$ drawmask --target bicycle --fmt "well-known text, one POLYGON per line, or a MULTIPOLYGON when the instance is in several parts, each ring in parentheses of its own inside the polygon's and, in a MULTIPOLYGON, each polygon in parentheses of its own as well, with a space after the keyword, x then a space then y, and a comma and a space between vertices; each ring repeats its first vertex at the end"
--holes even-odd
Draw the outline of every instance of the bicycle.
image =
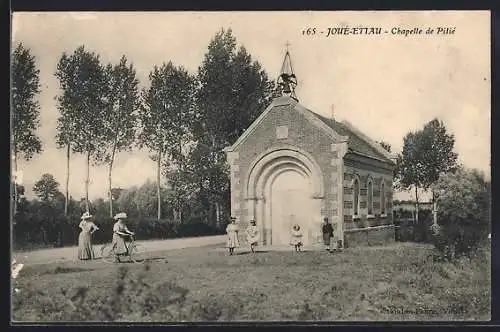
POLYGON ((143 263, 146 259, 139 260, 135 258, 143 252, 141 245, 136 243, 134 235, 129 235, 129 241, 126 241, 126 245, 127 251, 125 254, 120 254, 117 256, 115 253, 115 247, 110 244, 106 244, 102 246, 100 251, 102 259, 106 262, 111 263, 115 263, 118 256, 118 262, 121 262, 119 257, 127 256, 130 262, 137 263, 143 263))

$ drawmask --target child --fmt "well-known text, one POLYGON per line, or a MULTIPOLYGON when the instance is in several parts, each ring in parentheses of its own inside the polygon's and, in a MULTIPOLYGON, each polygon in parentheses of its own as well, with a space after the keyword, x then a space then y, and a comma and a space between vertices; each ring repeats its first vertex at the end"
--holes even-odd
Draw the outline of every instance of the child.
POLYGON ((322 231, 324 244, 326 248, 326 250, 330 252, 330 247, 333 236, 333 228, 331 224, 329 222, 328 217, 325 217, 323 221, 322 231))
POLYGON ((292 229, 292 235, 291 233, 292 238, 291 243, 294 247, 296 252, 297 252, 301 251, 302 243, 302 237, 303 235, 299 225, 297 224, 295 224, 292 229))
POLYGON ((228 240, 227 244, 229 249, 229 254, 233 256, 234 250, 235 248, 240 246, 239 245, 238 234, 239 230, 238 226, 236 224, 236 219, 235 217, 231 217, 231 223, 227 226, 226 231, 226 232, 228 236, 228 240))
POLYGON ((250 245, 250 247, 253 254, 254 252, 254 248, 257 244, 259 239, 258 229, 256 225, 256 221, 252 219, 249 226, 247 227, 246 231, 247 241, 250 245))

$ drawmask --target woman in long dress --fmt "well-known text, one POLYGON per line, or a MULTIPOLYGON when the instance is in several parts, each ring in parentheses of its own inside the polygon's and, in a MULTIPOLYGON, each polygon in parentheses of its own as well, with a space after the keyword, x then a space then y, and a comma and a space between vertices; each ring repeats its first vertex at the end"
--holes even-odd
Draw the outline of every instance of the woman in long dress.
POLYGON ((238 236, 239 228, 236 224, 236 218, 232 217, 231 218, 231 223, 227 226, 226 231, 228 238, 227 245, 229 249, 229 255, 233 255, 235 247, 239 247, 239 243, 238 236))
POLYGON ((251 220, 249 225, 246 230, 247 242, 249 243, 252 253, 256 252, 255 251, 254 247, 257 246, 259 238, 258 228, 257 228, 255 220, 251 220))
POLYGON ((114 218, 116 221, 113 227, 113 232, 112 245, 114 249, 115 255, 115 261, 119 263, 119 256, 124 255, 128 253, 128 249, 125 240, 130 235, 134 235, 134 233, 129 230, 123 221, 123 220, 127 218, 127 214, 123 212, 119 212, 114 218))
POLYGON ((91 220, 93 216, 88 213, 90 212, 85 212, 82 216, 79 226, 81 230, 79 237, 78 244, 79 242, 78 251, 78 258, 81 260, 89 260, 95 258, 92 245, 92 234, 99 229, 91 220))

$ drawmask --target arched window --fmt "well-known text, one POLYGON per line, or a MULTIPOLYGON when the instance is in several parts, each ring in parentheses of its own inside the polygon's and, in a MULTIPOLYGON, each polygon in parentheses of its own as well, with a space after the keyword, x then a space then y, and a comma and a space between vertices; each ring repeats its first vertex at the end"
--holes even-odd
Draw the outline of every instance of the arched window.
POLYGON ((358 216, 359 214, 359 201, 360 191, 359 180, 355 178, 354 183, 353 202, 353 211, 354 216, 358 216))
POLYGON ((383 179, 381 185, 380 189, 381 205, 381 213, 382 215, 386 214, 386 207, 385 190, 385 183, 383 179))
POLYGON ((373 215, 373 187, 372 182, 369 178, 367 186, 367 195, 368 197, 367 201, 368 207, 367 206, 368 211, 368 215, 373 215))

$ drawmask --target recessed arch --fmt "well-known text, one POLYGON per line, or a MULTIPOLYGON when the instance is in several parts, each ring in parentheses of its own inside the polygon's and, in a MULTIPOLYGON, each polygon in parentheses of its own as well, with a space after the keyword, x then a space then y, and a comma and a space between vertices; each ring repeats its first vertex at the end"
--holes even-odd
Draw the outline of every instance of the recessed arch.
POLYGON ((266 151, 256 158, 249 168, 246 184, 246 194, 247 198, 260 198, 263 194, 263 179, 260 179, 264 172, 265 176, 275 168, 283 164, 295 165, 311 177, 313 185, 313 196, 320 198, 324 197, 323 179, 323 175, 320 167, 312 156, 308 152, 293 146, 281 146, 283 147, 271 149, 266 151))
POLYGON ((309 230, 304 239, 307 242, 314 241, 315 231, 320 226, 313 226, 314 220, 320 220, 320 204, 324 194, 323 183, 323 175, 320 167, 312 156, 305 151, 294 146, 280 145, 257 156, 250 166, 247 174, 246 183, 243 189, 246 197, 246 206, 249 216, 255 218, 259 228, 263 231, 262 243, 271 244, 280 237, 279 243, 284 244, 281 235, 291 231, 286 227, 281 227, 289 221, 288 215, 301 220, 305 227, 304 231, 309 230), (297 181, 296 188, 294 188, 293 181, 297 181), (279 237, 276 232, 281 232, 279 237))
POLYGON ((300 174, 305 177, 312 177, 311 172, 302 164, 295 161, 284 158, 279 158, 273 163, 269 165, 262 171, 260 175, 255 184, 254 193, 255 191, 256 198, 261 199, 266 197, 266 186, 274 181, 275 178, 282 173, 288 171, 294 171, 300 174))

